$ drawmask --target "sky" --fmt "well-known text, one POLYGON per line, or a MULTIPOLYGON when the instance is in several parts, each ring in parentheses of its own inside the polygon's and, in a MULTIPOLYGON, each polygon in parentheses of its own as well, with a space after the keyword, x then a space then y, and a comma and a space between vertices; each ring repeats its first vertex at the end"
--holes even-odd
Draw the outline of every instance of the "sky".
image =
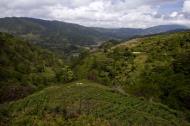
POLYGON ((133 28, 145 28, 155 26, 157 25, 174 24, 186 25, 190 27, 190 0, 0 0, 0 18, 7 17, 30 17, 43 19, 50 20, 57 20, 67 22, 80 24, 86 26, 95 27, 118 28, 124 27, 133 28))

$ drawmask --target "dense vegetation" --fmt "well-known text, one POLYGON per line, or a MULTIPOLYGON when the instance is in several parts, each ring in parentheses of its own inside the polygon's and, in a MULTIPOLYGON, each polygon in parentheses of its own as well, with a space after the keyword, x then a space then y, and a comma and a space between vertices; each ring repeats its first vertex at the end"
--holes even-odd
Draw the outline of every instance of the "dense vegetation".
POLYGON ((99 125, 102 126, 140 126, 138 125, 147 126, 186 126, 190 125, 186 120, 190 120, 190 57, 190 32, 169 33, 165 34, 134 39, 126 42, 111 40, 91 50, 85 49, 79 49, 72 45, 72 50, 76 50, 76 55, 70 56, 66 63, 62 56, 57 55, 52 52, 22 40, 9 34, 4 33, 0 33, 0 121, 0 125, 5 126, 13 125, 18 126, 26 125, 31 126, 35 125, 40 126, 56 126, 61 125, 70 126, 82 126, 80 125, 95 126, 99 125), (83 81, 78 81, 65 84, 75 79, 83 81), (81 79, 87 79, 92 81, 87 81, 81 79), (103 84, 99 86, 96 82, 103 84))
POLYGON ((36 46, 34 46, 18 38, 14 37, 11 35, 3 33, 0 33, 0 103, 5 101, 14 100, 25 96, 33 92, 34 91, 42 88, 53 83, 59 83, 59 82, 63 83, 72 80, 73 76, 73 74, 69 67, 65 65, 62 59, 51 52, 36 46))
POLYGON ((103 49, 88 55, 84 59, 80 61, 78 66, 75 68, 78 78, 87 78, 113 87, 122 88, 125 92, 151 100, 161 102, 173 108, 183 110, 190 109, 190 105, 189 101, 190 95, 190 65, 190 32, 182 32, 178 33, 159 35, 155 36, 136 39, 130 41, 125 43, 107 48, 107 46, 103 49))
POLYGON ((52 86, 30 96, 18 101, 5 104, 0 107, 1 116, 0 117, 1 125, 28 126, 93 126, 127 126, 125 125, 134 126, 174 126, 186 126, 190 125, 184 120, 184 115, 181 113, 170 109, 166 106, 152 102, 147 102, 124 94, 117 90, 112 89, 95 83, 87 81, 79 81, 60 86, 52 86))

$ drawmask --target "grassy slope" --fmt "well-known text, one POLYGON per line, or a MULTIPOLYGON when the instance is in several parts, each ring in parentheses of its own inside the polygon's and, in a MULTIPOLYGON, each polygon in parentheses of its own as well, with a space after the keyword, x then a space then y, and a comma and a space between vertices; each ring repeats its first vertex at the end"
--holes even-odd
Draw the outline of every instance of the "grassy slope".
POLYGON ((25 98, 21 100, 7 104, 1 105, 0 110, 1 114, 0 119, 1 125, 9 125, 20 126, 25 125, 29 126, 36 125, 47 125, 51 126, 64 125, 85 125, 90 125, 97 126, 95 125, 106 126, 113 125, 120 126, 124 125, 135 126, 139 125, 144 126, 184 126, 190 125, 184 121, 184 116, 180 113, 176 111, 170 109, 166 106, 152 102, 146 102, 142 100, 130 96, 124 95, 118 91, 112 89, 98 84, 90 81, 82 80, 84 81, 79 81, 60 86, 53 86, 45 89, 39 92, 25 98))

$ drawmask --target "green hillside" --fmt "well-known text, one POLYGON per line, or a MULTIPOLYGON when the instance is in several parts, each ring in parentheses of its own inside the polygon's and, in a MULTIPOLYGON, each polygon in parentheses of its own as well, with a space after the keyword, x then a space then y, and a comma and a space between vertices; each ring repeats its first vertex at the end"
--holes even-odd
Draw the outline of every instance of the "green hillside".
POLYGON ((98 126, 96 125, 105 126, 154 126, 186 126, 190 125, 184 120, 183 114, 173 110, 161 104, 156 103, 152 102, 147 102, 120 92, 120 91, 109 88, 92 82, 83 80, 84 81, 79 81, 70 83, 62 86, 52 86, 18 101, 5 104, 0 107, 1 116, 0 117, 1 125, 6 126, 6 125, 23 126, 63 126, 98 126))
POLYGON ((190 32, 180 32, 176 33, 159 35, 148 37, 135 39, 112 47, 104 47, 89 55, 85 58, 79 62, 77 67, 75 67, 76 75, 80 78, 87 78, 101 83, 108 86, 120 88, 126 92, 136 96, 143 97, 151 101, 156 101, 161 102, 173 108, 183 110, 190 109, 190 105, 189 101, 190 95, 190 65, 190 32))
POLYGON ((188 126, 190 118, 190 66, 190 32, 186 32, 170 33, 134 39, 129 41, 118 44, 118 42, 113 40, 103 44, 98 48, 96 48, 92 51, 83 51, 79 56, 71 57, 70 64, 68 67, 62 57, 40 47, 31 44, 21 39, 5 33, 0 33, 0 122, 0 126, 65 126, 133 126, 188 126), (81 81, 70 82, 76 79, 81 81))
POLYGON ((24 97, 25 96, 48 85, 61 82, 62 83, 70 81, 73 77, 73 73, 71 71, 68 66, 65 65, 63 60, 62 59, 51 52, 47 50, 41 48, 30 44, 20 39, 21 38, 14 37, 11 35, 3 33, 0 33, 0 103, 7 101, 13 100, 24 97))

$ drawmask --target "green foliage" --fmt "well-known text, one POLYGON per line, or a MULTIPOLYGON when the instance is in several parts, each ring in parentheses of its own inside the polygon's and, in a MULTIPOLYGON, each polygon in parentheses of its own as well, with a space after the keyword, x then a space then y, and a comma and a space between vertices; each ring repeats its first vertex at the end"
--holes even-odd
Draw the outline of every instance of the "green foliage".
POLYGON ((25 96, 33 92, 34 91, 44 87, 51 84, 52 83, 67 82, 72 80, 73 78, 73 74, 69 67, 65 65, 61 58, 60 58, 54 54, 46 50, 30 44, 8 34, 2 33, 0 33, 0 49, 1 47, 0 54, 0 102, 6 102, 4 101, 14 100, 25 96))
POLYGON ((56 79, 60 82, 68 82, 73 79, 73 74, 70 68, 68 67, 64 67, 66 68, 57 68, 56 71, 56 79))
POLYGON ((101 51, 91 54, 81 61, 77 67, 77 70, 83 70, 82 73, 83 73, 82 77, 102 83, 106 85, 117 87, 122 87, 125 91, 129 93, 137 96, 144 97, 149 100, 160 101, 165 104, 173 108, 183 110, 189 109, 190 107, 189 99, 190 95, 189 91, 190 87, 190 65, 190 32, 180 32, 169 34, 159 35, 132 40, 128 43, 122 43, 105 51, 101 51))
MULTIPOLYGON (((182 32, 180 33, 166 34, 132 40, 128 43, 114 46, 116 42, 112 41, 106 43, 94 52, 90 53, 87 49, 80 49, 81 54, 78 54, 78 49, 75 53, 78 55, 70 58, 71 66, 73 68, 74 74, 71 70, 60 57, 47 50, 38 47, 5 33, 0 33, 0 103, 14 100, 18 101, 6 103, 0 105, 0 125, 6 126, 7 125, 40 125, 51 125, 79 126, 81 125, 94 126, 98 125, 103 126, 108 126, 112 125, 119 126, 134 126, 138 125, 147 126, 170 126, 189 125, 185 120, 185 116, 181 113, 171 109, 164 105, 155 102, 160 102, 178 110, 186 110, 186 118, 190 118, 189 114, 190 102, 190 37, 190 32, 182 32), (92 82, 86 81, 73 82, 62 86, 54 86, 47 88, 27 97, 26 96, 36 91, 53 84, 70 82, 74 79, 85 79, 83 78, 99 82, 110 87, 102 86, 92 82), (138 95, 141 99, 134 97, 138 95)), ((34 29, 34 33, 39 31, 39 29, 34 29)), ((68 46, 75 50, 74 46, 68 46)))
POLYGON ((110 51, 107 53, 99 52, 91 55, 79 63, 80 65, 77 66, 76 71, 77 75, 81 78, 85 77, 91 80, 94 80, 107 85, 121 85, 125 84, 126 78, 127 80, 128 67, 132 67, 132 66, 127 64, 130 62, 134 62, 131 60, 135 57, 134 56, 128 49, 124 48, 115 48, 115 49, 110 51), (77 73, 77 70, 78 71, 80 72, 77 73), (80 74, 83 73, 82 75, 80 74), (82 73, 81 71, 82 69, 82 73))
POLYGON ((122 94, 116 90, 98 84, 93 82, 82 80, 84 81, 79 81, 60 86, 53 86, 45 89, 39 92, 18 101, 5 104, 0 106, 0 119, 5 125, 13 125, 17 126, 28 125, 35 125, 39 126, 43 125, 60 126, 97 126, 97 125, 104 126, 113 126, 111 125, 120 126, 153 126, 186 126, 190 125, 185 121, 183 114, 177 111, 170 109, 166 106, 153 102, 147 102, 131 96, 127 96, 122 94))

